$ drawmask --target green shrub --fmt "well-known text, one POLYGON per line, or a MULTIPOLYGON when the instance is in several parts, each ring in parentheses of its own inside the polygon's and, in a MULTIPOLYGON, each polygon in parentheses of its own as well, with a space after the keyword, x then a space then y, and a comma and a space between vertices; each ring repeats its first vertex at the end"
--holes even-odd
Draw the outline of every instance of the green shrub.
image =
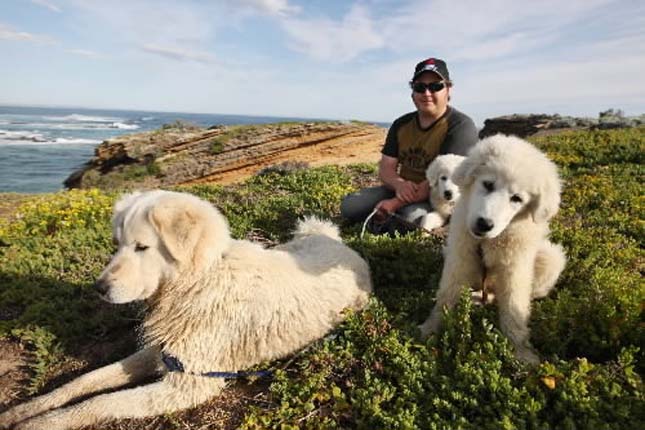
POLYGON ((217 154, 221 153, 224 149, 225 143, 224 139, 220 138, 215 138, 210 141, 210 144, 209 149, 212 154, 217 154))

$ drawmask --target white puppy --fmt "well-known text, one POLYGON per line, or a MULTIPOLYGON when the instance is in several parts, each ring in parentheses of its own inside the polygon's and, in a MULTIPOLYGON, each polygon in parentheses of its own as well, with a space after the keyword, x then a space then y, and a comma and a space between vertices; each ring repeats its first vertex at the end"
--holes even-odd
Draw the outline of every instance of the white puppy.
POLYGON ((48 394, 35 398, 0 415, 0 427, 14 426, 18 429, 58 430, 93 425, 103 420, 153 416, 195 406, 218 394, 230 373, 292 353, 329 332, 341 320, 344 308, 363 308, 372 289, 368 265, 357 253, 342 243, 337 228, 331 223, 313 219, 301 221, 292 241, 273 249, 265 249, 254 243, 232 239, 225 219, 214 207, 192 195, 163 191, 127 195, 114 206, 113 231, 119 249, 96 283, 96 288, 104 299, 114 304, 146 299, 149 311, 143 322, 144 349, 123 360, 86 374, 48 394), (162 379, 147 385, 91 396, 137 382, 159 372, 162 379), (64 409, 60 406, 87 399, 64 409))
POLYGON ((443 306, 454 307, 464 285, 481 288, 482 284, 490 286, 497 296, 501 328, 514 344, 518 358, 534 363, 539 361, 529 342, 530 303, 532 299, 546 296, 553 287, 565 265, 566 258, 560 245, 553 244, 548 239, 548 221, 558 212, 561 186, 556 167, 543 153, 527 142, 515 137, 496 135, 480 141, 453 175, 453 179, 461 188, 462 195, 453 213, 448 234, 446 256, 437 296, 437 302, 430 316, 420 327, 423 336, 439 331, 443 306))
POLYGON ((430 189, 430 202, 434 211, 424 216, 421 225, 425 229, 430 230, 441 227, 446 224, 460 195, 459 187, 452 181, 452 174, 465 158, 463 156, 452 154, 445 154, 437 157, 428 167, 426 171, 426 176, 430 189))

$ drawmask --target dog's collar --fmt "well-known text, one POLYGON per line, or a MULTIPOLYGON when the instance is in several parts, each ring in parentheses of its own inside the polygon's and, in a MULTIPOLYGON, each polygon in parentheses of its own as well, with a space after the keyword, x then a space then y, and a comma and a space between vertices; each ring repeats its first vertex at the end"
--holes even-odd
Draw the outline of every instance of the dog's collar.
POLYGON ((215 371, 198 373, 190 372, 186 372, 183 364, 177 357, 162 351, 161 356, 162 361, 169 372, 177 372, 206 377, 231 379, 253 377, 269 377, 273 374, 269 371, 241 372, 227 372, 215 371))

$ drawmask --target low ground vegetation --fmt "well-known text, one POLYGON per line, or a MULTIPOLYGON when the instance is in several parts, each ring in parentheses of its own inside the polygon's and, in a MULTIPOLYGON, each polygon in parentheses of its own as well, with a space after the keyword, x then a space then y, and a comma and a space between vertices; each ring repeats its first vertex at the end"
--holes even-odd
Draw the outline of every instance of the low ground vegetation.
MULTIPOLYGON (((645 425, 645 405, 642 381, 645 343, 643 268, 643 155, 645 151, 645 128, 612 131, 571 132, 533 139, 559 166, 565 182, 562 209, 552 224, 552 240, 563 244, 570 260, 553 294, 535 304, 531 324, 533 344, 545 360, 538 366, 527 366, 515 360, 508 342, 499 330, 494 307, 473 306, 465 293, 456 310, 446 315, 445 332, 421 343, 415 326, 424 320, 432 306, 442 264, 441 239, 416 233, 402 237, 360 236, 360 226, 343 226, 345 240, 370 262, 376 291, 368 310, 350 315, 336 332, 291 358, 259 366, 275 373, 269 381, 238 381, 236 391, 256 393, 240 415, 218 422, 201 406, 201 413, 189 412, 161 418, 112 424, 110 428, 147 428, 342 429, 640 429, 645 425)), ((109 219, 116 194, 89 190, 45 195, 27 200, 13 217, 0 223, 0 337, 21 343, 29 350, 31 375, 21 396, 56 386, 65 370, 79 373, 122 357, 136 348, 136 328, 142 306, 108 306, 97 299, 90 286, 112 254, 109 219)), ((239 185, 225 187, 206 185, 180 188, 211 201, 228 217, 234 235, 264 241, 269 245, 286 239, 297 218, 312 213, 338 221, 338 204, 343 195, 363 184, 374 171, 374 166, 358 165, 345 168, 330 167, 267 172, 239 185)))

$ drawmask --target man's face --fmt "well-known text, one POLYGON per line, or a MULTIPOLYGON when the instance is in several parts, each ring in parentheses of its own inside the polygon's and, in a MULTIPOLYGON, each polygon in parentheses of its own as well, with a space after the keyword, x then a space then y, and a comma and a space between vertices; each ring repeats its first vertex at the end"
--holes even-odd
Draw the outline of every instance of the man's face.
MULTIPOLYGON (((417 109, 422 115, 426 115, 436 119, 444 113, 447 107, 450 91, 450 87, 446 84, 442 90, 434 92, 430 92, 430 90, 426 89, 421 93, 417 92, 413 90, 412 97, 414 103, 417 109)), ((440 76, 433 72, 424 72, 413 82, 420 82, 426 84, 443 81, 440 76)))

